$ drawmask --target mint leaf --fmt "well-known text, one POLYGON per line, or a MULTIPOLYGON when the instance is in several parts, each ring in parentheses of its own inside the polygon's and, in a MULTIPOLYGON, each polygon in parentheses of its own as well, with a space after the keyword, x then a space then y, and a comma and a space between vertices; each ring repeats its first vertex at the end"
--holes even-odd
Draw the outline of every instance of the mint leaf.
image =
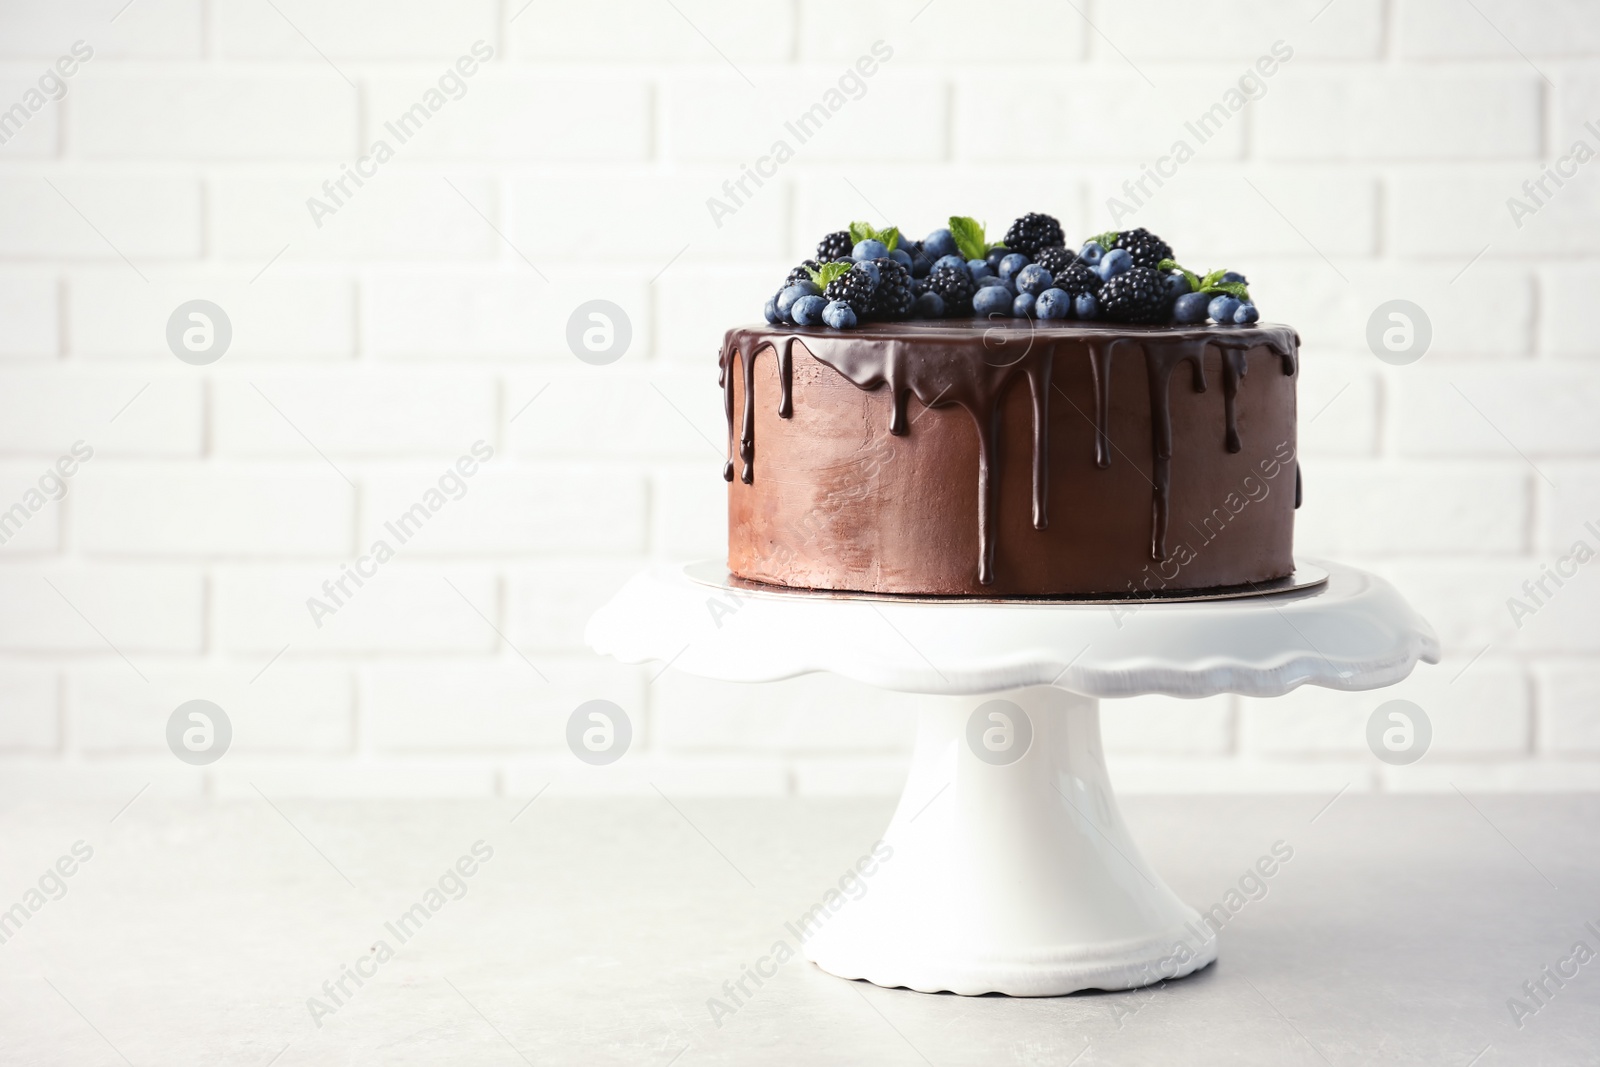
POLYGON ((1101 234, 1096 235, 1088 239, 1089 241, 1098 244, 1104 250, 1109 251, 1113 246, 1115 241, 1119 235, 1119 231, 1108 231, 1101 234))
POLYGON ((956 244, 963 258, 968 260, 984 258, 990 246, 986 242, 984 225, 971 218, 954 216, 949 218, 949 227, 956 244))
POLYGON ((1243 301, 1249 299, 1247 287, 1244 283, 1236 282, 1217 282, 1205 287, 1202 291, 1208 294, 1225 294, 1233 296, 1243 301))
POLYGON ((1209 291, 1219 284, 1221 277, 1228 272, 1225 270, 1215 270, 1206 274, 1201 282, 1200 291, 1209 291))
POLYGON ((882 230, 875 229, 871 224, 859 221, 850 223, 849 234, 853 245, 869 239, 877 240, 885 244, 888 250, 892 251, 896 248, 899 238, 899 232, 897 227, 887 227, 882 230))
POLYGON ((823 265, 818 270, 808 270, 814 283, 820 288, 825 289, 833 281, 850 271, 854 263, 835 261, 823 265))

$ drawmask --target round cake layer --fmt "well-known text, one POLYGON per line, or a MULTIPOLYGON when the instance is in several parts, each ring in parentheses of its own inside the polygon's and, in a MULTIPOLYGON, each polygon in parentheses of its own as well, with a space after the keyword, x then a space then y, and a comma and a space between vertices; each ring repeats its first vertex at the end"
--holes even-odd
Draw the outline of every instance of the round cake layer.
POLYGON ((1298 483, 1295 428, 1296 336, 1286 326, 1128 327, 1072 322, 954 320, 872 325, 848 332, 794 327, 753 327, 729 331, 722 356, 724 397, 729 424, 729 570, 738 577, 782 586, 924 595, 1045 596, 1127 594, 1241 585, 1285 576, 1293 571, 1292 538, 1298 483))

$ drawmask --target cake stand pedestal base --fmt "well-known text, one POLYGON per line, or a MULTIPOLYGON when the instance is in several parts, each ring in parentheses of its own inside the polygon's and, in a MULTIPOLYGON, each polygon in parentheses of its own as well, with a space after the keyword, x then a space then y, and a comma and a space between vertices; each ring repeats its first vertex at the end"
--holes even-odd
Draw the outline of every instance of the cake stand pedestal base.
POLYGON ((833 975, 922 991, 1050 996, 1091 988, 1126 989, 1186 975, 1216 958, 1216 937, 1194 910, 1180 901, 1147 865, 1124 825, 1103 761, 1097 700, 1043 685, 975 697, 923 696, 910 775, 862 895, 806 928, 805 956, 833 975))

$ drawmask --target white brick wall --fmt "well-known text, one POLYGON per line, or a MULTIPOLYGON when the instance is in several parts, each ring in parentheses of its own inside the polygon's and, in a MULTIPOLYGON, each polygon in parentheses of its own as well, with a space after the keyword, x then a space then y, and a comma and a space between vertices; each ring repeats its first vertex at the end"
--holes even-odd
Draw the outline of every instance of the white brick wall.
POLYGON ((725 538, 714 349, 822 233, 857 217, 923 232, 958 211, 1000 227, 1023 210, 1052 210, 1074 236, 1110 227, 1107 204, 1279 40, 1294 54, 1130 221, 1164 233, 1192 263, 1246 269, 1267 312, 1303 334, 1301 551, 1344 558, 1395 579, 1440 630, 1448 660, 1384 695, 1305 690, 1282 700, 1140 698, 1107 706, 1104 738, 1119 781, 1130 790, 1600 789, 1600 565, 1585 567, 1519 628, 1505 605, 1600 520, 1599 162, 1587 163, 1518 227, 1505 203, 1600 122, 1600 20, 1578 0, 1243 0, 1225 13, 1177 0, 1032 4, 1025 23, 940 0, 626 0, 598 5, 539 0, 55 0, 0 0, 0 112, 80 40, 94 52, 0 153, 0 509, 81 439, 95 454, 0 554, 0 803, 45 796, 215 795, 528 795, 553 780, 571 792, 893 792, 903 774, 915 701, 821 676, 750 689, 596 659, 581 644, 586 616, 645 561, 716 555, 725 538), (880 38, 894 49, 845 109, 720 227, 704 206, 880 38), (319 628, 305 606, 478 440, 495 456, 319 628), (404 144, 318 224, 307 207, 480 41, 493 52, 404 144), (1364 751, 1365 718, 1391 695, 1424 705, 1435 727, 1434 751, 1413 767, 1384 767, 1364 751), (613 767, 580 766, 563 748, 565 717, 592 697, 619 702, 634 720, 635 750, 613 767), (1422 364, 1390 368, 1367 353, 1363 333, 1375 305, 1399 296, 1428 309, 1435 343, 1422 364), (235 749, 212 768, 186 768, 164 750, 166 717, 193 697, 226 707, 235 749), (204 368, 173 359, 164 336, 173 309, 196 298, 223 306, 234 329, 228 354, 204 368), (619 364, 588 367, 566 349, 568 315, 596 297, 624 307, 634 338, 619 364))

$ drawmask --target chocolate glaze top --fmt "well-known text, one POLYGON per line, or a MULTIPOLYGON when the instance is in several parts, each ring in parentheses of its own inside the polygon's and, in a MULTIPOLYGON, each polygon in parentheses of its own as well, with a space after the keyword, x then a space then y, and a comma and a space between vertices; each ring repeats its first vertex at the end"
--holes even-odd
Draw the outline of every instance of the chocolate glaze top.
POLYGON ((1229 452, 1241 451, 1236 412, 1238 386, 1248 369, 1247 352, 1261 347, 1279 359, 1284 375, 1296 374, 1299 337, 1290 327, 1263 323, 1240 326, 1148 327, 1066 320, 1049 322, 998 318, 872 323, 848 331, 781 325, 743 327, 727 331, 719 363, 730 444, 723 477, 734 478, 734 361, 742 375, 744 400, 737 446, 742 482, 754 480, 754 359, 760 351, 772 350, 778 363, 780 387, 777 410, 781 418, 792 417, 792 358, 795 343, 858 387, 870 391, 888 384, 893 402, 890 432, 907 435, 906 398, 914 396, 927 407, 961 406, 973 420, 978 435, 979 579, 983 585, 993 582, 993 515, 998 489, 994 468, 1000 401, 1017 374, 1025 376, 1033 403, 1033 525, 1040 530, 1048 525, 1047 477, 1049 393, 1055 358, 1087 350, 1095 390, 1096 466, 1110 467, 1107 424, 1112 361, 1124 352, 1142 357, 1148 375, 1153 441, 1151 557, 1166 559, 1172 437, 1169 382, 1179 363, 1190 363, 1193 390, 1206 391, 1202 360, 1206 347, 1218 348, 1222 358, 1226 424, 1221 444, 1229 452))

